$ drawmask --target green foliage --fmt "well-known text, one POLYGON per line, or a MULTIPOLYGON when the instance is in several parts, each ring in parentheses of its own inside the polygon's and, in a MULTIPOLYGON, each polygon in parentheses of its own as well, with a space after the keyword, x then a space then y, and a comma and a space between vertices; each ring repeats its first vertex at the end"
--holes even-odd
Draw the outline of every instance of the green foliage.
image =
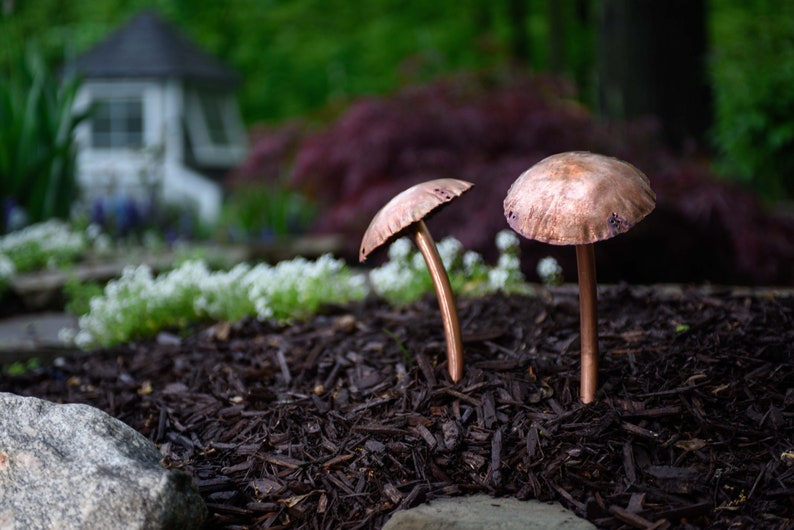
MULTIPOLYGON (((244 78, 239 94, 246 122, 278 122, 298 115, 331 112, 358 95, 388 93, 404 85, 429 80, 454 71, 497 69, 520 58, 534 71, 554 71, 576 80, 579 96, 592 102, 596 90, 593 70, 599 3, 526 0, 524 20, 517 19, 509 8, 521 2, 480 2, 476 0, 441 0, 430 2, 319 0, 237 0, 233 2, 170 0, 73 0, 39 0, 35 2, 12 2, 11 10, 0 17, 0 70, 7 71, 23 54, 22 44, 36 37, 48 65, 59 65, 67 57, 82 52, 143 8, 155 8, 208 51, 230 64, 244 78), (526 50, 514 49, 523 37, 526 50)), ((794 79, 794 4, 785 0, 765 0, 749 3, 739 0, 722 0, 709 4, 713 59, 710 65, 716 104, 715 142, 721 156, 720 172, 743 180, 768 197, 794 196, 794 184, 785 177, 794 171, 794 127, 789 118, 794 112, 794 93, 789 89, 794 79)))
POLYGON ((552 11, 564 24, 555 35, 546 22, 553 13, 546 0, 527 1, 526 20, 516 20, 506 2, 483 2, 476 0, 445 0, 405 2, 401 0, 370 0, 362 3, 345 0, 236 0, 232 2, 172 0, 38 0, 34 2, 13 2, 13 12, 0 17, 0 35, 8 35, 8 46, 0 43, 0 69, 18 55, 18 43, 25 42, 35 35, 42 44, 48 63, 59 64, 64 58, 84 51, 143 8, 154 8, 208 51, 225 61, 244 76, 239 96, 246 122, 279 121, 289 117, 320 111, 330 105, 363 94, 383 94, 407 83, 422 82, 451 72, 499 67, 515 59, 525 60, 534 68, 557 67, 549 57, 561 53, 566 57, 562 69, 583 81, 589 78, 592 30, 588 27, 587 10, 566 1, 552 11), (526 34, 529 51, 519 58, 512 44, 518 34, 526 34))
POLYGON ((9 376, 20 376, 38 369, 41 367, 41 362, 36 358, 31 358, 25 361, 16 361, 2 367, 2 373, 9 376))
MULTIPOLYGON (((405 2, 401 0, 370 0, 366 2, 352 2, 348 0, 295 0, 267 3, 256 0, 243 0, 230 4, 205 3, 197 10, 195 1, 175 0, 164 10, 188 29, 195 38, 244 74, 245 82, 241 90, 242 113, 249 122, 260 120, 274 121, 315 112, 364 94, 383 94, 407 84, 420 83, 452 72, 499 68, 517 59, 538 70, 548 65, 552 38, 546 19, 549 15, 546 1, 530 0, 525 20, 516 20, 505 2, 482 2, 478 0, 445 0, 405 2), (516 33, 526 34, 530 50, 529 57, 517 57, 510 43, 516 33)), ((581 79, 589 78, 592 33, 569 2, 558 12, 566 24, 559 36, 567 40, 563 69, 581 79)))
POLYGON ((314 218, 315 209, 304 196, 279 185, 259 185, 253 184, 235 187, 224 202, 220 225, 236 239, 246 240, 273 237, 278 238, 303 232, 314 218))
POLYGON ((712 32, 715 49, 711 70, 714 83, 716 114, 714 137, 721 159, 718 168, 722 174, 740 179, 768 199, 794 198, 794 118, 794 4, 786 0, 768 0, 750 3, 739 0, 723 0, 713 3, 711 15, 712 32))
MULTIPOLYGON (((14 66, 13 70, 0 78, 0 198, 12 200, 23 209, 31 221, 40 221, 54 217, 67 218, 76 195, 74 128, 86 115, 73 116, 72 106, 80 81, 69 74, 61 81, 48 70, 40 54, 32 48, 14 66)), ((4 220, 0 218, 0 231, 4 230, 4 220)))
POLYGON ((186 21, 201 42, 211 42, 211 50, 220 53, 245 75, 246 80, 241 92, 242 113, 250 120, 263 119, 273 121, 322 109, 330 103, 343 102, 356 95, 389 91, 405 81, 426 79, 442 72, 468 67, 482 67, 495 59, 478 51, 475 40, 479 33, 474 0, 406 3, 396 0, 376 0, 365 2, 350 2, 346 0, 294 0, 289 2, 271 2, 267 6, 255 1, 236 3, 237 9, 216 9, 214 18, 191 7, 179 11, 179 18, 186 21), (220 31, 223 24, 235 30, 220 31))
POLYGON ((403 359, 406 365, 410 364, 412 357, 409 351, 405 345, 394 332, 384 327, 382 331, 392 339, 403 354, 403 359))
POLYGON ((63 292, 67 302, 65 308, 65 312, 76 317, 90 312, 90 300, 95 297, 103 295, 103 287, 100 283, 92 281, 82 282, 77 277, 71 277, 64 285, 63 292))

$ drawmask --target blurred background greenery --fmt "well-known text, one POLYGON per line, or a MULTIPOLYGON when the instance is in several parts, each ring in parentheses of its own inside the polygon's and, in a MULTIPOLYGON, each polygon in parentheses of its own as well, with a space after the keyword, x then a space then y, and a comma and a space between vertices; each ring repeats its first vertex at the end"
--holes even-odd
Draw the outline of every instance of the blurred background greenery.
POLYGON ((499 68, 516 62, 533 71, 548 71, 574 79, 582 103, 606 117, 625 117, 652 110, 666 119, 668 136, 678 145, 694 139, 717 155, 716 167, 721 174, 746 182, 767 199, 792 199, 794 188, 790 175, 794 167, 794 43, 794 3, 787 0, 703 0, 660 2, 641 0, 509 0, 488 3, 475 0, 369 0, 363 3, 346 0, 71 0, 38 0, 34 2, 3 0, 0 18, 0 72, 8 72, 24 54, 26 44, 35 41, 53 68, 91 46, 143 8, 153 7, 204 47, 234 67, 245 78, 239 96, 246 123, 276 123, 298 115, 324 121, 354 96, 387 93, 407 84, 426 81, 450 72, 499 68))
MULTIPOLYGON (((356 2, 345 0, 237 0, 229 2, 214 0, 119 0, 77 1, 43 0, 34 3, 5 0, 0 32, 5 41, 0 49, 0 66, 7 67, 23 52, 26 41, 38 40, 52 65, 86 49, 143 8, 152 7, 212 53, 236 68, 246 79, 241 95, 244 115, 249 122, 278 120, 324 108, 327 104, 361 94, 387 92, 409 81, 425 80, 449 71, 490 67, 510 60, 513 55, 528 55, 534 67, 547 67, 547 10, 557 2, 536 1, 487 3, 471 0, 425 2, 421 1, 379 0, 356 2), (511 10, 512 5, 523 6, 519 21, 511 10), (520 38, 514 34, 518 26, 520 38)), ((566 12, 558 14, 577 23, 568 39, 573 47, 567 51, 573 71, 584 71, 591 52, 587 43, 591 29, 585 20, 592 10, 587 2, 560 2, 566 12)))
MULTIPOLYGON (((63 136, 81 117, 68 116, 45 101, 69 108, 70 90, 59 91, 49 76, 145 8, 151 8, 242 75, 238 95, 243 117, 251 132, 252 150, 248 160, 228 178, 223 222, 250 237, 272 232, 288 234, 318 227, 346 231, 355 241, 363 223, 390 193, 421 178, 456 176, 489 183, 491 188, 543 155, 570 149, 592 149, 632 161, 649 174, 659 197, 656 248, 665 248, 667 262, 686 262, 685 271, 668 279, 727 281, 791 282, 794 178, 794 3, 788 0, 566 0, 366 0, 90 0, 2 0, 0 12, 0 129, 25 117, 18 80, 38 79, 42 97, 27 97, 29 107, 39 106, 38 143, 60 152, 71 148, 63 136), (743 276, 714 274, 727 261, 742 263, 743 276), (762 198, 764 207, 788 214, 769 223, 753 198, 762 198), (28 58, 31 44, 35 45, 50 73, 28 58), (712 262, 692 255, 708 246, 712 262), (702 274, 691 276, 694 262, 705 263, 702 274), (701 239, 691 236, 695 228, 704 230, 701 239), (307 208, 304 199, 320 201, 307 208)), ((9 183, 29 181, 13 168, 34 167, 38 160, 20 160, 21 151, 0 147, 0 196, 6 196, 9 183)), ((483 233, 466 226, 473 246, 489 240, 504 221, 494 212, 491 220, 474 223, 483 233)), ((58 174, 51 168, 47 182, 69 182, 58 174)), ((637 251, 626 248, 627 261, 636 262, 637 251)), ((44 210, 29 222, 52 216, 44 210)))
POLYGON ((489 69, 519 62, 534 71, 550 71, 575 80, 581 101, 604 115, 625 117, 643 111, 662 112, 672 104, 653 94, 654 89, 690 103, 688 123, 671 123, 716 152, 719 172, 746 182, 767 199, 792 198, 794 189, 789 176, 794 168, 794 59, 794 3, 785 0, 664 2, 613 0, 507 0, 496 2, 469 0, 406 1, 402 0, 235 0, 230 2, 215 0, 39 0, 35 2, 3 0, 0 23, 0 72, 8 72, 25 53, 25 46, 35 41, 53 68, 91 46, 141 9, 152 7, 242 74, 245 81, 239 94, 244 118, 249 124, 264 122, 275 123, 296 116, 311 116, 321 121, 356 95, 385 93, 409 83, 422 82, 453 71, 489 69), (633 83, 632 95, 620 94, 620 84, 633 83), (652 28, 670 29, 654 39, 652 28))

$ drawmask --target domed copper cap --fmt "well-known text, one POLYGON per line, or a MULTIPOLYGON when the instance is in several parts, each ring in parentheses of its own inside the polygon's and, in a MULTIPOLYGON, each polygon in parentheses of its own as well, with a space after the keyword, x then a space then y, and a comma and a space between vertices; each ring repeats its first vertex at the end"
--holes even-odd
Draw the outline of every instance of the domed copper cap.
POLYGON ((614 158, 587 152, 565 152, 545 158, 526 171, 513 183, 504 201, 504 214, 511 228, 527 238, 556 245, 580 245, 608 239, 626 231, 639 222, 654 209, 656 196, 650 187, 648 178, 633 165, 614 158))
POLYGON ((365 261, 370 253, 413 224, 423 219, 434 210, 464 193, 472 187, 472 183, 458 179, 444 178, 424 182, 414 185, 395 196, 375 214, 362 239, 359 256, 361 262, 365 261))

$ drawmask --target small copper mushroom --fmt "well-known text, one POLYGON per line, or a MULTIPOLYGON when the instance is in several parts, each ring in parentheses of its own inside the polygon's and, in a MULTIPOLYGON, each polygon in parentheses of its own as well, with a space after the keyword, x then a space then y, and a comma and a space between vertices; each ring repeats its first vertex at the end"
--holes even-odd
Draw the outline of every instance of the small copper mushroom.
POLYGON ((598 351, 596 277, 593 243, 610 238, 627 231, 651 212, 655 206, 655 193, 651 190, 648 178, 639 170, 630 164, 613 158, 588 152, 565 152, 545 158, 523 173, 511 186, 504 201, 505 216, 512 229, 527 238, 557 245, 576 245, 580 300, 581 360, 580 400, 587 404, 594 400, 597 385, 598 351))
POLYGON ((363 263, 369 254, 374 250, 407 230, 413 235, 415 243, 425 259, 437 296, 444 326, 448 355, 448 372, 453 382, 458 382, 463 376, 463 350, 461 332, 453 294, 448 276, 431 235, 423 219, 434 210, 464 193, 474 185, 470 182, 449 178, 444 178, 420 183, 409 188, 392 198, 373 218, 362 239, 359 258, 363 263))

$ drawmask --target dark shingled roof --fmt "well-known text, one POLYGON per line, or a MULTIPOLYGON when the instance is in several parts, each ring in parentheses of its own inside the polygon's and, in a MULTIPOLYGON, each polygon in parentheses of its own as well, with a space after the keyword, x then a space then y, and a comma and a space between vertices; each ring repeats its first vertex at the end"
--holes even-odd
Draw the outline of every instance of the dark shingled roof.
POLYGON ((231 86, 238 82, 237 74, 205 52, 174 27, 164 21, 151 11, 144 11, 134 17, 123 26, 76 59, 75 67, 84 77, 103 78, 158 78, 175 77, 231 86))

